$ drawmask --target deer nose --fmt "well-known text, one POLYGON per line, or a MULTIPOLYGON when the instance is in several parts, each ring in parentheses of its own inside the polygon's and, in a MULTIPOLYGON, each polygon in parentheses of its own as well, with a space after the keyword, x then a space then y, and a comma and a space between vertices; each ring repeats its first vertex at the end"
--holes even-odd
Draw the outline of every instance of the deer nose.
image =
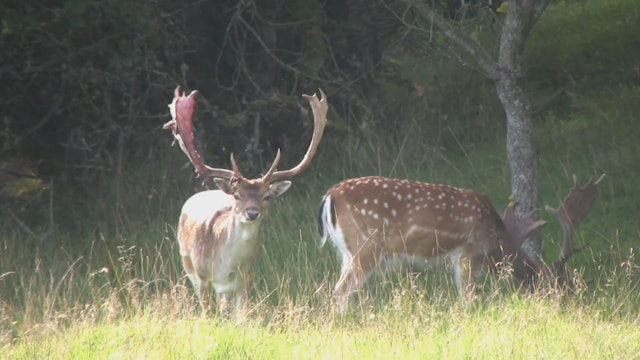
POLYGON ((260 211, 256 208, 250 208, 246 210, 246 218, 251 221, 253 221, 257 219, 260 215, 260 211))

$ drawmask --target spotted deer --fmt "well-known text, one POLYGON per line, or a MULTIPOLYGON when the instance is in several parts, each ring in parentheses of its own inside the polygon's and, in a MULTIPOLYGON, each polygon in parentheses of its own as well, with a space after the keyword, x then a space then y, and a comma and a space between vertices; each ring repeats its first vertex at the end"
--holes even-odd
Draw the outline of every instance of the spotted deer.
MULTIPOLYGON (((318 222, 322 246, 330 239, 342 263, 339 277, 334 292, 339 312, 345 312, 352 294, 358 291, 372 273, 392 261, 400 260, 405 264, 422 269, 442 258, 447 260, 451 266, 455 283, 460 294, 466 298, 473 293, 476 279, 484 272, 495 270, 503 264, 509 263, 514 276, 523 285, 531 287, 540 273, 547 273, 549 269, 539 257, 531 255, 521 247, 525 239, 546 223, 531 216, 520 219, 514 215, 514 203, 507 207, 503 218, 498 214, 487 196, 475 191, 439 184, 373 176, 345 180, 330 188, 322 199, 318 222)), ((557 216, 565 230, 565 245, 561 260, 553 265, 558 276, 564 276, 563 269, 568 258, 578 250, 573 247, 573 231, 595 202, 598 194, 598 185, 604 175, 596 181, 590 181, 584 188, 575 184, 565 201, 557 209, 547 208, 557 216)))
POLYGON ((309 166, 316 152, 325 128, 328 105, 325 94, 320 90, 321 97, 304 95, 311 107, 314 119, 314 129, 308 150, 299 164, 289 170, 277 171, 281 156, 279 148, 270 169, 260 178, 250 179, 243 176, 232 154, 230 160, 233 169, 215 168, 206 165, 196 148, 192 127, 192 118, 198 92, 194 91, 188 96, 181 95, 179 86, 169 107, 173 119, 162 128, 172 130, 174 137, 195 168, 198 177, 211 177, 219 190, 209 190, 196 193, 184 203, 179 219, 177 236, 184 269, 202 305, 206 305, 205 296, 210 294, 209 285, 213 285, 220 314, 224 316, 228 315, 231 300, 235 299, 235 310, 241 312, 246 303, 251 283, 251 272, 256 260, 261 243, 259 232, 261 223, 266 216, 270 200, 279 196, 289 189, 291 182, 287 180, 300 174, 309 166))

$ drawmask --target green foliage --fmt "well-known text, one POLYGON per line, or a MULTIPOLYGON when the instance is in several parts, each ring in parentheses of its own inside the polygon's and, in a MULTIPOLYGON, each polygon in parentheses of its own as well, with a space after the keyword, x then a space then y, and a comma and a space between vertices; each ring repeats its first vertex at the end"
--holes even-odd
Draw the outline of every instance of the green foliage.
POLYGON ((543 102, 543 106, 550 106, 562 109, 577 98, 577 92, 587 91, 604 86, 628 85, 637 83, 638 76, 636 59, 640 56, 640 45, 636 36, 640 14, 635 0, 604 0, 602 1, 562 1, 547 10, 534 30, 527 50, 528 76, 532 85, 547 90, 539 95, 552 97, 543 102))
POLYGON ((0 197, 8 201, 20 201, 26 204, 36 200, 46 190, 46 186, 35 171, 36 166, 27 160, 21 159, 10 159, 8 160, 0 160, 0 197))

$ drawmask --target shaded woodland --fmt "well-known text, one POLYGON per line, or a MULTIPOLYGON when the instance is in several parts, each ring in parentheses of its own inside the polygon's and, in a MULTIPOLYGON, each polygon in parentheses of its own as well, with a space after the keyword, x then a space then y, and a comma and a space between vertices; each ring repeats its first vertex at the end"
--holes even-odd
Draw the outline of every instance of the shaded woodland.
MULTIPOLYGON (((409 154, 422 154, 492 141, 505 133, 504 114, 491 79, 436 29, 412 26, 397 15, 409 11, 405 1, 122 1, 66 1, 7 1, 2 4, 0 67, 0 196, 3 226, 19 227, 29 233, 54 230, 117 233, 151 217, 171 218, 177 209, 167 207, 165 200, 176 188, 182 198, 201 186, 179 152, 168 149, 172 138, 160 128, 169 119, 167 106, 176 85, 201 91, 196 124, 198 141, 209 163, 226 165, 232 151, 250 174, 259 174, 281 148, 284 165, 295 162, 306 143, 297 140, 311 134, 312 124, 301 95, 323 88, 331 100, 330 122, 321 152, 325 161, 317 169, 336 167, 331 160, 343 158, 344 142, 357 142, 363 149, 380 153, 380 139, 400 144, 409 154), (146 214, 140 219, 126 214, 146 214)), ((535 116, 564 117, 575 107, 576 93, 610 83, 619 88, 638 84, 640 45, 633 31, 638 19, 631 17, 617 21, 615 12, 625 6, 610 5, 611 27, 602 31, 585 24, 563 24, 584 31, 565 34, 565 43, 551 43, 562 23, 585 1, 552 1, 551 20, 536 27, 526 58, 526 87, 533 95, 535 116), (597 42, 599 35, 612 37, 606 42, 597 42), (605 44, 606 48, 589 48, 590 44, 605 44)), ((506 10, 501 1, 452 1, 433 1, 430 8, 497 52, 496 38, 506 10)), ((355 164, 343 177, 358 175, 373 164, 355 164)))

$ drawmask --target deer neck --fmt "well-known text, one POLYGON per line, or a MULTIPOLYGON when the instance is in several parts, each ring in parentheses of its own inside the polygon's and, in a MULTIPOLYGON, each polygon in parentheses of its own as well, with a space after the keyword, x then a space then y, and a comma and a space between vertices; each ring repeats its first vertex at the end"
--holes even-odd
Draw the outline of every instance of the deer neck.
POLYGON ((238 244, 246 244, 248 245, 256 243, 259 239, 259 232, 262 220, 262 218, 252 221, 242 221, 239 215, 235 214, 234 209, 229 209, 229 213, 226 215, 222 225, 220 228, 226 232, 225 236, 221 237, 227 239, 227 242, 232 241, 238 244))

